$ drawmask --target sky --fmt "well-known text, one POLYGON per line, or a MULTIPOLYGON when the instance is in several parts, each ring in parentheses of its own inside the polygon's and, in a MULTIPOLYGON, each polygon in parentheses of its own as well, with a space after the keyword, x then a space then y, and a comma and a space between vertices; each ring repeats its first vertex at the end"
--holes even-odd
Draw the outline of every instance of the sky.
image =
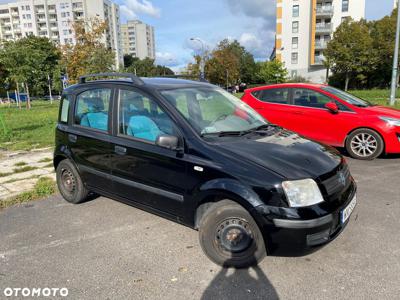
MULTIPOLYGON (((208 49, 212 50, 219 41, 225 38, 236 39, 249 51, 253 54, 256 60, 264 60, 269 57, 273 46, 275 33, 275 0, 112 0, 120 5, 122 22, 131 19, 139 19, 155 27, 156 51, 156 63, 163 65, 167 65, 177 72, 193 60, 193 54, 201 52, 201 43, 197 41, 190 41, 190 38, 198 38, 202 40, 208 49)), ((371 20, 379 19, 390 13, 393 7, 393 0, 366 0, 366 19, 371 20)), ((10 0, 0 0, 0 3, 6 3, 10 0)))
MULTIPOLYGON (((201 39, 208 49, 212 49, 223 38, 236 39, 249 51, 253 54, 256 60, 264 60, 269 57, 273 46, 275 33, 275 0, 124 0, 115 0, 120 4, 122 20, 137 18, 155 27, 156 49, 157 64, 167 65, 177 72, 193 60, 193 54, 201 50, 201 43, 197 41, 189 41, 192 37, 201 39)), ((366 0, 366 20, 372 20, 379 19, 390 13, 393 8, 393 0, 366 0)))

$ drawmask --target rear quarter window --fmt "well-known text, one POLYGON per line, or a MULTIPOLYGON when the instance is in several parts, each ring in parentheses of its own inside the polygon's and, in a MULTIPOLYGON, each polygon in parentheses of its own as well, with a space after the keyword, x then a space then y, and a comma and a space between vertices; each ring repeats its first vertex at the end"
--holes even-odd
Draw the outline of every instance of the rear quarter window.
POLYGON ((252 95, 258 99, 259 100, 264 102, 282 104, 288 104, 289 102, 289 89, 287 88, 278 88, 276 89, 269 89, 259 90, 252 92, 252 95))
POLYGON ((72 97, 69 95, 64 95, 61 100, 59 122, 64 123, 68 123, 68 121, 69 109, 71 105, 71 101, 72 97))

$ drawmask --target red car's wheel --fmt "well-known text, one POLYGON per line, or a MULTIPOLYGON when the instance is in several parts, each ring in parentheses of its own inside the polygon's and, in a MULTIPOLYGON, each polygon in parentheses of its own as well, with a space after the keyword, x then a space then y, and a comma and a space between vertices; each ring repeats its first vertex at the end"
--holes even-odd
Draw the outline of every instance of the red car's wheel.
POLYGON ((381 136, 376 132, 370 129, 365 128, 353 131, 348 137, 346 141, 346 148, 350 156, 357 159, 367 160, 371 160, 376 158, 381 155, 384 149, 384 142, 381 136))

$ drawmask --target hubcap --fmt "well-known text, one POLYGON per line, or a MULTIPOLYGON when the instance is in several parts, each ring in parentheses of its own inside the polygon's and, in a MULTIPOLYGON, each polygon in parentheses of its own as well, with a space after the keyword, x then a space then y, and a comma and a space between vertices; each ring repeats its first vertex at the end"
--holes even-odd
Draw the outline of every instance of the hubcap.
POLYGON ((374 136, 367 133, 360 133, 353 137, 351 141, 351 148, 353 152, 362 157, 367 157, 372 155, 376 152, 377 148, 377 141, 375 137, 374 136))
POLYGON ((228 251, 237 253, 246 250, 250 245, 253 239, 249 224, 245 221, 241 219, 235 218, 230 218, 220 223, 216 231, 216 237, 224 249, 228 251))
POLYGON ((66 169, 63 169, 61 173, 61 180, 64 190, 71 194, 73 194, 75 190, 76 186, 75 178, 73 174, 70 170, 66 169))

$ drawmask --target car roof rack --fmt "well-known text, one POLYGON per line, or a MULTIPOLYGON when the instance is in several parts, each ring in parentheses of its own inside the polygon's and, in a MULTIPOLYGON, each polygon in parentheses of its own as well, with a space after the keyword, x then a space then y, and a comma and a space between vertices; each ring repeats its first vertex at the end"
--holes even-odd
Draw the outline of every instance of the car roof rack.
POLYGON ((142 79, 135 75, 131 73, 124 73, 110 72, 108 73, 102 73, 90 74, 82 76, 79 77, 79 83, 81 84, 85 83, 87 78, 96 77, 117 77, 122 78, 120 77, 126 78, 130 78, 134 84, 141 85, 145 84, 144 83, 142 79))

